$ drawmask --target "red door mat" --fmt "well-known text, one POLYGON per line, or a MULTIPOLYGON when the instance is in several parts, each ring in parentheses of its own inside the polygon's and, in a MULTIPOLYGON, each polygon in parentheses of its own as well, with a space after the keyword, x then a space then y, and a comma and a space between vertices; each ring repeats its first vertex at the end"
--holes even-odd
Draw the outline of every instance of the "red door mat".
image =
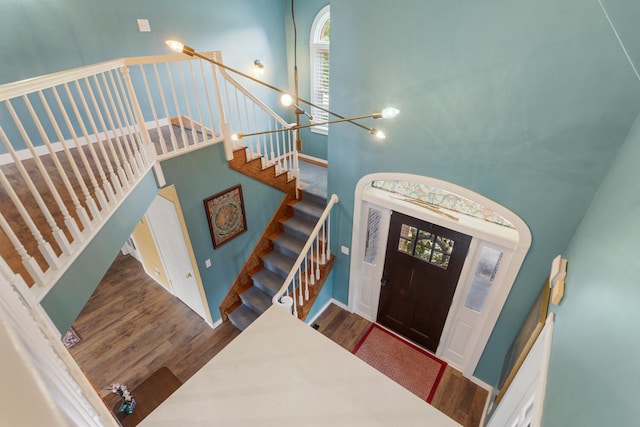
POLYGON ((404 340, 392 333, 373 323, 368 331, 353 351, 355 355, 416 395, 431 404, 439 383, 444 373, 447 364, 419 347, 404 340))

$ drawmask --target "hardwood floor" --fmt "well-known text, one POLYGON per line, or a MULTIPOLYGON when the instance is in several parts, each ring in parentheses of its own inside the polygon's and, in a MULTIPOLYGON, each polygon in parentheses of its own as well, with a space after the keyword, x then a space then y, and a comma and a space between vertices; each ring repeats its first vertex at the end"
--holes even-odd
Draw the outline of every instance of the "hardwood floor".
POLYGON ((226 322, 214 330, 187 306, 146 275, 141 265, 131 256, 119 255, 97 288, 72 326, 83 340, 69 351, 103 398, 111 394, 107 388, 113 383, 122 383, 132 390, 160 367, 167 366, 183 383, 238 335, 239 331, 226 322))
MULTIPOLYGON (((465 427, 472 427, 479 426, 487 397, 487 391, 463 377, 460 372, 447 365, 445 373, 439 385, 433 400, 432 405, 465 427)), ((356 314, 350 313, 332 304, 315 320, 314 324, 318 325, 318 331, 332 340, 350 352, 354 349, 371 325, 369 321, 356 314)))
MULTIPOLYGON (((117 399, 107 388, 114 382, 126 384, 130 390, 135 388, 158 369, 166 365, 183 383, 210 360, 240 333, 228 321, 213 330, 193 311, 146 275, 141 265, 131 256, 119 255, 73 324, 74 328, 83 340, 69 351, 111 408, 117 399)), ((487 395, 486 391, 472 383, 452 367, 448 367, 431 404, 464 426, 479 426, 487 395)), ((333 304, 314 322, 319 325, 318 331, 351 352, 368 329, 371 323, 358 315, 350 313, 333 304)))

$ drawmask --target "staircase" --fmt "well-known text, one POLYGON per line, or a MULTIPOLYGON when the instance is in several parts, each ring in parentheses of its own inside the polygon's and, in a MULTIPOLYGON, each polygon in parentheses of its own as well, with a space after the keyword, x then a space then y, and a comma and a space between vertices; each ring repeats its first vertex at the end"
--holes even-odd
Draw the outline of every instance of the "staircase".
MULTIPOLYGON (((247 149, 234 150, 234 159, 229 162, 229 167, 286 192, 284 206, 274 215, 261 240, 243 268, 220 307, 223 319, 228 320, 238 329, 243 330, 247 327, 272 304, 272 299, 281 288, 322 215, 327 204, 326 196, 309 193, 303 190, 299 199, 295 195, 295 185, 291 188, 291 183, 296 181, 286 179, 287 173, 277 175, 276 167, 262 168, 264 162, 261 157, 251 158, 247 156, 247 149)), ((296 297, 298 317, 305 319, 331 268, 333 257, 323 264, 319 264, 320 278, 306 283, 305 279, 296 281, 296 290, 301 285, 309 287, 309 299, 305 302, 296 297)), ((325 239, 321 236, 318 245, 324 247, 325 239)), ((300 266, 301 273, 305 273, 306 261, 300 266)))
POLYGON ((280 219, 284 231, 268 237, 273 246, 272 250, 264 252, 259 256, 263 266, 250 273, 253 285, 239 295, 242 304, 228 315, 229 319, 238 329, 243 330, 270 306, 273 297, 280 289, 322 213, 326 204, 326 199, 303 192, 302 200, 298 201, 291 205, 294 213, 293 217, 280 219))

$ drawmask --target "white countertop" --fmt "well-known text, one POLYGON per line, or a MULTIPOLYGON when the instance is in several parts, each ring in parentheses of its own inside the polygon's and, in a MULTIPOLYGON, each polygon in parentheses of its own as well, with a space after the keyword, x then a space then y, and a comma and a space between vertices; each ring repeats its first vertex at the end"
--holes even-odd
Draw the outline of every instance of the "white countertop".
POLYGON ((305 324, 297 320, 274 305, 140 423, 140 427, 159 426, 183 427, 200 426, 368 426, 414 426, 447 427, 460 425, 445 415, 305 324))

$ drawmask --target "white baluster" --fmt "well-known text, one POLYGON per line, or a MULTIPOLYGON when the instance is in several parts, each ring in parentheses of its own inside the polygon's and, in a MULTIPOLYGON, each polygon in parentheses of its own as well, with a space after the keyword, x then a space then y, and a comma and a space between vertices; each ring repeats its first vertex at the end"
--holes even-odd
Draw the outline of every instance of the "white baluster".
POLYGON ((115 104, 105 75, 102 72, 101 76, 105 88, 104 92, 96 75, 93 76, 94 80, 103 108, 105 114, 112 134, 115 139, 115 145, 110 138, 109 144, 115 146, 120 157, 122 166, 119 170, 119 175, 123 188, 129 188, 134 177, 133 169, 125 152, 124 147, 126 143, 125 137, 121 126, 116 126, 111 111, 112 108, 117 120, 119 120, 119 115, 115 104), (107 95, 109 103, 105 97, 105 91, 107 95))
MULTIPOLYGON (((76 117, 77 122, 80 127, 82 133, 87 147, 93 160, 99 176, 104 186, 105 182, 108 182, 102 166, 101 162, 96 153, 87 131, 85 125, 74 98, 69 88, 67 82, 63 85, 64 87, 69 101, 70 101, 72 109, 76 117)), ((103 208, 109 203, 114 201, 113 189, 106 185, 107 193, 110 196, 108 200, 101 186, 96 187, 96 194, 100 203, 103 208), (98 187, 101 190, 98 192, 98 187)), ((81 147, 77 147, 80 151, 81 147)))
MULTIPOLYGON (((198 61, 200 68, 201 73, 200 73, 202 80, 203 84, 206 103, 207 111, 209 115, 210 123, 210 127, 212 134, 212 138, 215 138, 218 133, 216 129, 215 121, 213 115, 213 110, 208 87, 206 75, 203 64, 203 61, 198 61)), ((216 94, 219 98, 220 95, 219 90, 216 90, 216 94)), ((206 132, 205 128, 202 130, 206 132)), ((223 114, 223 112, 220 113, 223 114)))
MULTIPOLYGON (((200 124, 200 129, 202 133, 203 139, 201 142, 206 142, 208 138, 207 133, 206 127, 204 125, 204 120, 202 112, 201 103, 199 95, 199 91, 197 88, 197 82, 195 74, 193 68, 193 61, 188 61, 189 68, 191 76, 191 80, 196 103, 200 124)), ((192 127, 195 132, 195 126, 192 119, 192 127)), ((195 139, 198 141, 198 138, 195 139)))
MULTIPOLYGON (((316 244, 316 279, 320 281, 320 261, 321 257, 320 252, 321 254, 320 241, 320 234, 319 234, 315 236, 316 244)), ((324 262, 321 263, 324 264, 324 262)))
MULTIPOLYGON (((29 255, 17 236, 13 231, 1 212, 0 213, 0 228, 2 229, 21 258, 22 263, 29 274, 34 280, 37 286, 43 286, 44 280, 44 273, 34 258, 29 255)), ((4 176, 0 169, 0 176, 4 176)))
POLYGON ((181 132, 181 136, 184 148, 188 147, 188 141, 187 136, 185 131, 181 113, 177 97, 174 83, 169 63, 165 63, 166 68, 168 76, 168 80, 170 87, 178 120, 180 125, 181 132))
POLYGON ((155 123, 158 136, 161 147, 161 152, 166 154, 167 150, 166 141, 165 141, 160 125, 155 107, 153 98, 150 90, 146 73, 143 65, 141 63, 139 66, 143 80, 144 85, 154 121, 155 123))
POLYGON ((305 291, 305 299, 308 300, 309 298, 309 289, 308 291, 309 283, 309 261, 307 256, 306 254, 303 262, 305 265, 305 286, 306 284, 305 291))
MULTIPOLYGON (((37 203, 43 213, 48 224, 51 228, 54 239, 64 254, 69 254, 71 249, 69 241, 64 233, 59 227, 52 215, 49 209, 22 163, 13 147, 2 129, 0 128, 3 140, 18 170, 37 203)), ((5 104, 24 141, 32 154, 33 159, 56 203, 62 214, 65 221, 70 219, 75 226, 75 224, 68 211, 54 184, 51 179, 49 173, 38 155, 33 144, 22 123, 8 99, 5 104)), ((26 96, 23 97, 29 107, 31 106, 26 96)))
POLYGON ((135 91, 128 67, 122 67, 121 71, 125 82, 126 88, 122 87, 122 82, 118 74, 118 80, 124 95, 128 94, 125 99, 128 114, 131 118, 131 121, 137 131, 136 135, 139 139, 136 152, 136 158, 144 170, 144 166, 155 162, 155 149, 150 151, 153 153, 152 158, 148 155, 147 147, 151 147, 153 144, 150 138, 145 122, 143 114, 138 102, 138 98, 135 91))
MULTIPOLYGON (((116 152, 105 122, 103 114, 99 106, 90 82, 86 77, 84 81, 94 108, 96 114, 100 123, 105 140, 104 142, 100 141, 99 144, 104 158, 107 159, 107 165, 110 176, 111 183, 113 186, 117 195, 122 194, 126 176, 119 157, 116 152), (116 167, 114 169, 103 144, 106 144, 116 167), (116 176, 115 170, 118 171, 116 176)), ((92 126, 97 137, 99 133, 92 119, 92 126)), ((98 86, 97 79, 95 81, 98 86)))
MULTIPOLYGON (((193 122, 193 116, 191 110, 190 104, 190 100, 188 94, 183 71, 182 62, 177 64, 178 68, 183 91, 183 95, 185 103, 187 110, 187 116, 191 123, 190 123, 192 139, 194 146, 198 145, 198 139, 197 139, 195 126, 193 122)), ((188 144, 185 140, 185 149, 188 144)))
MULTIPOLYGON (((94 173, 87 159, 81 144, 76 133, 72 123, 61 99, 56 88, 54 86, 52 90, 62 116, 75 144, 77 152, 89 176, 90 181, 94 189, 94 192, 103 210, 106 205, 106 198, 98 184, 94 173)), ((100 216, 99 212, 96 209, 95 216, 100 216)), ((91 212, 94 215, 93 209, 91 212)))
POLYGON ((301 264, 298 268, 298 281, 299 299, 299 303, 301 307, 304 304, 303 293, 303 279, 301 271, 301 264))
POLYGON ((157 86, 158 91, 160 94, 165 114, 165 116, 169 122, 169 130, 171 138, 172 146, 174 152, 178 150, 177 139, 172 125, 170 121, 171 116, 169 112, 163 87, 161 83, 162 81, 159 74, 157 65, 154 63, 153 65, 156 77, 157 86))
MULTIPOLYGON (((141 115, 137 118, 142 122, 137 124, 137 120, 132 110, 131 103, 131 98, 135 99, 135 93, 131 85, 130 91, 125 90, 120 73, 115 73, 119 89, 116 89, 116 95, 122 111, 125 123, 132 137, 132 146, 135 163, 138 168, 138 174, 141 174, 144 169, 145 162, 142 153, 142 143, 143 133, 146 137, 146 141, 149 141, 149 137, 144 126, 144 119, 138 106, 138 111, 141 115), (121 91, 123 102, 120 98, 121 91), (132 96, 127 96, 128 92, 132 96)), ((130 84, 130 79, 128 75, 128 68, 123 66, 120 70, 130 84)))
MULTIPOLYGON (((44 107, 50 122, 59 141, 64 151, 65 155, 80 186, 83 194, 85 198, 85 202, 93 218, 99 218, 99 212, 95 201, 91 195, 85 182, 85 179, 80 172, 78 168, 75 160, 70 150, 67 145, 61 130, 53 113, 43 93, 39 92, 40 99, 44 107)), ((82 223, 85 230, 93 227, 85 209, 77 201, 76 207, 76 212, 82 223)), ((49 147, 52 157, 56 157, 52 147, 49 147)), ((75 197, 75 191, 71 193, 75 197)), ((74 204, 76 203, 74 199, 74 204)))
MULTIPOLYGON (((12 187, 1 168, 0 171, 0 183, 4 188, 27 226, 32 235, 36 240, 38 248, 49 265, 50 266, 57 268, 59 267, 59 260, 48 242, 43 237, 27 210, 12 187)), ((23 260, 28 259, 26 251, 22 248, 23 252, 19 252, 23 260)), ((0 135, 3 140, 6 139, 6 135, 0 126, 0 135)), ((18 245, 17 247, 14 241, 14 247, 18 250, 18 245)), ((42 278, 37 276, 33 279, 42 278)), ((34 272, 38 275, 38 270, 34 272)))
MULTIPOLYGON (((327 226, 326 233, 326 241, 327 239, 326 246, 326 261, 330 260, 331 255, 330 250, 330 242, 331 226, 330 228, 331 222, 331 217, 332 216, 328 215, 326 221, 327 226)), ((334 195, 333 194, 332 199, 333 201, 335 196, 335 201, 337 204, 337 197, 334 195)))
MULTIPOLYGON (((135 147, 135 132, 132 132, 128 122, 118 87, 112 71, 112 69, 105 74, 108 75, 110 84, 105 82, 107 87, 107 91, 111 102, 114 107, 114 115, 119 129, 123 136, 124 147, 127 154, 128 162, 132 168, 132 172, 134 177, 140 176, 141 172, 132 147, 135 147), (114 94, 115 96, 115 104, 114 101, 114 94)), ((115 74, 119 77, 119 74, 115 74)))
POLYGON ((310 280, 312 285, 315 285, 315 268, 314 266, 317 262, 316 256, 315 256, 313 243, 312 243, 309 250, 310 265, 309 266, 311 271, 310 276, 310 280))

